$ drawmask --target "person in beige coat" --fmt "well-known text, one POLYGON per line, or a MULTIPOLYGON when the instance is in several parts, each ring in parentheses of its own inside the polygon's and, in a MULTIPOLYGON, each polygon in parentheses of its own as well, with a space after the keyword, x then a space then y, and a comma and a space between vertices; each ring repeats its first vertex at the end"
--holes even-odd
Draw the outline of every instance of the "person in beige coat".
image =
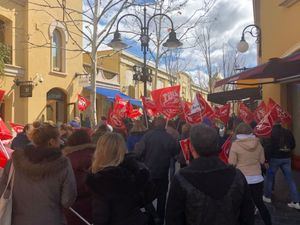
POLYGON ((244 175, 250 188, 252 197, 254 203, 258 209, 261 216, 263 220, 266 225, 270 225, 272 224, 270 215, 263 201, 263 186, 264 180, 261 169, 261 165, 265 163, 264 149, 260 143, 260 140, 253 134, 253 130, 248 124, 244 123, 240 123, 237 127, 235 132, 236 140, 232 144, 229 155, 228 163, 237 167, 244 175))

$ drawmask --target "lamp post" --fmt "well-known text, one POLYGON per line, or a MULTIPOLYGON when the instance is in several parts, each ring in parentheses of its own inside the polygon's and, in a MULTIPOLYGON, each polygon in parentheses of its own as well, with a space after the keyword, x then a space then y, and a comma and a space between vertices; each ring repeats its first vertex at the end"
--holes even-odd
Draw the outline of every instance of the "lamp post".
POLYGON ((149 25, 152 19, 157 16, 164 16, 170 21, 171 25, 171 30, 169 34, 169 37, 165 43, 163 43, 163 46, 169 48, 177 48, 183 44, 177 39, 176 34, 174 30, 173 22, 170 17, 163 13, 155 14, 147 20, 146 7, 145 5, 143 11, 144 12, 143 17, 143 22, 136 14, 126 14, 121 17, 120 18, 117 23, 117 27, 112 41, 107 45, 115 50, 119 50, 123 49, 127 47, 126 43, 122 42, 121 37, 119 30, 119 24, 122 19, 128 16, 134 17, 139 21, 140 25, 141 32, 140 33, 141 49, 143 52, 143 66, 139 69, 135 68, 135 76, 132 78, 136 81, 142 81, 144 84, 144 96, 147 97, 147 82, 152 82, 152 78, 150 72, 151 71, 147 66, 147 53, 149 49, 149 40, 150 42, 149 33, 149 25))
POLYGON ((247 26, 243 29, 243 30, 240 42, 237 44, 237 48, 239 52, 243 53, 247 51, 249 49, 249 45, 246 41, 245 38, 245 34, 250 34, 251 36, 256 38, 256 42, 258 45, 258 54, 260 58, 261 56, 261 31, 260 27, 254 24, 252 24, 247 26))

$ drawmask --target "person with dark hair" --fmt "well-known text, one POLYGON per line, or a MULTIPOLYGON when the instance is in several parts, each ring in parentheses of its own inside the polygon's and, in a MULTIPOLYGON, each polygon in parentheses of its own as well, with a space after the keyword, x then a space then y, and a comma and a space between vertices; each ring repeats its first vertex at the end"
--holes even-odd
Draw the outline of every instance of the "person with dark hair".
POLYGON ((228 160, 229 164, 236 166, 245 176, 248 184, 250 188, 251 194, 253 201, 259 212, 263 220, 266 225, 271 225, 272 223, 270 214, 268 210, 263 201, 263 193, 264 179, 262 175, 261 165, 264 165, 265 161, 264 150, 261 144, 259 139, 254 135, 251 126, 247 124, 242 122, 237 127, 235 132, 236 140, 232 144, 229 154, 229 158, 228 160))
POLYGON ((153 122, 154 128, 150 130, 144 135, 139 143, 137 143, 135 151, 139 156, 142 162, 144 162, 150 171, 151 178, 155 185, 157 189, 157 209, 155 210, 154 206, 151 204, 146 207, 147 212, 149 212, 157 223, 158 224, 163 224, 165 212, 165 206, 166 198, 168 187, 169 182, 168 175, 170 165, 170 161, 178 152, 178 145, 175 140, 171 135, 167 133, 165 129, 166 123, 165 119, 161 118, 155 118, 153 122))
POLYGON ((167 204, 166 213, 166 225, 221 225, 231 225, 235 224, 244 225, 254 225, 254 209, 248 185, 245 178, 241 172, 232 166, 226 164, 219 159, 218 135, 216 130, 205 125, 201 124, 192 127, 190 136, 191 144, 191 150, 194 160, 186 167, 182 169, 175 175, 170 188, 167 204))
POLYGON ((5 188, 11 166, 14 166, 14 183, 12 197, 12 224, 17 225, 31 225, 35 224, 46 225, 61 225, 66 223, 62 212, 62 208, 69 208, 75 200, 77 194, 75 177, 69 160, 63 156, 59 148, 60 144, 59 131, 57 127, 52 123, 48 122, 43 123, 39 122, 34 122, 32 131, 30 135, 33 145, 27 145, 24 150, 13 151, 12 160, 7 163, 0 184, 0 194, 1 196, 5 188))
MULTIPOLYGON (((95 150, 95 144, 91 144, 91 139, 86 129, 78 129, 80 130, 75 130, 73 134, 68 138, 67 145, 63 150, 63 154, 70 159, 73 170, 75 175, 77 186, 78 196, 76 201, 71 207, 76 211, 88 221, 90 222, 92 221, 91 208, 91 194, 88 188, 85 183, 92 161, 92 157, 95 150)), ((84 225, 85 223, 78 218, 78 217, 68 210, 65 210, 65 214, 67 219, 68 224, 77 225, 84 225)))
POLYGON ((282 127, 280 122, 276 121, 271 133, 270 146, 269 144, 270 149, 269 153, 270 155, 269 168, 267 171, 266 181, 266 185, 263 200, 268 203, 271 203, 271 198, 275 175, 279 168, 281 169, 285 177, 291 192, 291 198, 292 202, 288 203, 288 207, 298 209, 300 209, 300 199, 298 191, 295 183, 293 179, 291 167, 291 161, 292 151, 296 146, 295 140, 293 135, 291 131, 282 127))
POLYGON ((130 131, 129 135, 127 139, 127 147, 129 152, 132 152, 134 150, 136 143, 138 143, 146 132, 147 130, 148 129, 144 126, 143 121, 139 120, 135 120, 137 121, 134 121, 132 129, 130 131))
POLYGON ((63 146, 65 146, 67 142, 68 139, 73 132, 74 131, 73 127, 67 124, 61 124, 59 128, 60 136, 62 143, 63 141, 63 146))
POLYGON ((32 124, 26 124, 24 127, 22 132, 17 134, 17 135, 13 140, 11 145, 11 149, 15 150, 24 149, 27 145, 31 143, 30 138, 29 140, 30 133, 32 130, 32 124))

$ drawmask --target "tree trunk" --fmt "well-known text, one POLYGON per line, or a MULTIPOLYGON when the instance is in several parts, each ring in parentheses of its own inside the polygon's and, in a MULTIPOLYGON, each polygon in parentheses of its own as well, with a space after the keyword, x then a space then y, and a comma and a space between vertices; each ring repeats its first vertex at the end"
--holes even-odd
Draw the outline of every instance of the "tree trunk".
POLYGON ((93 36, 91 48, 91 95, 90 93, 91 101, 91 122, 92 128, 95 128, 97 124, 97 117, 96 98, 96 86, 97 66, 97 41, 98 27, 99 1, 95 0, 94 5, 94 13, 95 15, 93 19, 93 36))

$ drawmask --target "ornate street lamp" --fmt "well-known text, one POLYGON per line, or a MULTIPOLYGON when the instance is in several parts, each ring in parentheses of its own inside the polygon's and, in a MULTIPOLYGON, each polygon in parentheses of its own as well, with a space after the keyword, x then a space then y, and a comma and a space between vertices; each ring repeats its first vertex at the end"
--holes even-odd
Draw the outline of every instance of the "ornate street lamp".
POLYGON ((121 17, 118 21, 116 30, 114 34, 114 39, 113 37, 112 41, 107 45, 115 50, 120 50, 126 48, 128 45, 121 40, 121 36, 119 30, 119 23, 124 17, 131 16, 135 17, 139 21, 141 30, 140 34, 141 48, 144 57, 143 64, 139 72, 135 71, 133 79, 136 81, 142 81, 144 84, 144 96, 147 96, 147 82, 152 82, 151 71, 147 66, 147 52, 149 49, 149 40, 150 42, 149 33, 149 25, 152 19, 157 16, 164 16, 170 21, 171 25, 171 29, 169 35, 169 37, 165 43, 163 43, 163 46, 169 48, 176 48, 182 46, 182 43, 177 39, 176 34, 174 30, 173 22, 170 17, 165 14, 159 13, 161 14, 155 14, 147 20, 146 15, 146 6, 144 6, 143 22, 137 15, 133 14, 126 14, 121 17))
POLYGON ((258 54, 260 58, 261 56, 261 29, 257 25, 253 24, 246 26, 243 30, 240 42, 237 44, 237 48, 239 52, 243 53, 247 51, 249 49, 249 45, 246 41, 245 38, 245 34, 250 34, 251 36, 256 38, 256 42, 258 45, 258 54))

